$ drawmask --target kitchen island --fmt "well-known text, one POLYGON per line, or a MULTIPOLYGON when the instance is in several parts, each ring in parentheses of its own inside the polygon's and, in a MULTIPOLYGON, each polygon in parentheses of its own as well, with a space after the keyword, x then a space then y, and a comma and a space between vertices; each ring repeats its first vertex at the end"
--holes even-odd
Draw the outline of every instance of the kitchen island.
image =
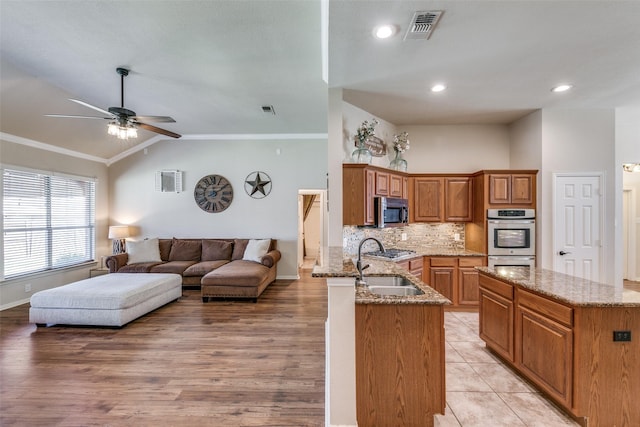
POLYGON ((640 425, 640 406, 637 401, 640 391, 640 293, 542 269, 531 270, 519 267, 502 267, 498 269, 479 267, 480 279, 480 336, 486 343, 487 347, 574 417, 582 426, 625 426, 640 425))
POLYGON ((433 414, 444 413, 445 402, 444 349, 444 306, 451 302, 394 262, 367 258, 362 259, 371 265, 365 272, 365 276, 402 276, 424 293, 413 296, 382 296, 371 293, 366 287, 354 285, 358 275, 353 256, 345 253, 341 247, 322 248, 312 275, 327 278, 328 292, 328 316, 326 332, 326 424, 355 426, 408 425, 433 426, 433 414))

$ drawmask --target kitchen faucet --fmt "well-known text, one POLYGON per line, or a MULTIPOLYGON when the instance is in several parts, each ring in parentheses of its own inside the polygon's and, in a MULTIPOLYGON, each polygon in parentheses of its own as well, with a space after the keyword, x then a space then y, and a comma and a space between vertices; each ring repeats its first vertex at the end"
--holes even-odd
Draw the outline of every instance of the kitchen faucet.
POLYGON ((373 240, 378 244, 380 251, 384 253, 385 249, 382 243, 377 239, 372 237, 368 237, 361 240, 359 244, 358 251, 358 257, 356 265, 358 272, 358 277, 357 284, 364 284, 363 270, 369 267, 369 264, 362 266, 361 254, 362 248, 364 243, 369 240, 373 240))

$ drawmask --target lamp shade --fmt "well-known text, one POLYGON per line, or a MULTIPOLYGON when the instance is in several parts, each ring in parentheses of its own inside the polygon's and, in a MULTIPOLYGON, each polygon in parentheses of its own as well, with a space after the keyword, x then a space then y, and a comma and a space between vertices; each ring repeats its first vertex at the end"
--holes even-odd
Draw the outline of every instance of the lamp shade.
POLYGON ((108 238, 111 239, 124 239, 130 236, 129 227, 127 226, 110 226, 109 229, 108 238))

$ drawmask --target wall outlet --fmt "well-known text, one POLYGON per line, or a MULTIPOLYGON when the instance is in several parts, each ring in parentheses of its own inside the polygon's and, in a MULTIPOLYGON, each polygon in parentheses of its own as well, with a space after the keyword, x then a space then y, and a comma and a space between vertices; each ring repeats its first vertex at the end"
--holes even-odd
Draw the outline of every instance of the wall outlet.
POLYGON ((631 331, 613 331, 613 341, 616 342, 630 342, 631 340, 631 331))
POLYGON ((24 287, 25 292, 31 292, 32 286, 29 282, 28 284, 25 284, 24 287))
POLYGON ((402 241, 406 241, 407 239, 407 233, 401 233, 401 239, 402 241))
POLYGON ((460 233, 454 233, 454 240, 456 241, 460 241, 460 233))

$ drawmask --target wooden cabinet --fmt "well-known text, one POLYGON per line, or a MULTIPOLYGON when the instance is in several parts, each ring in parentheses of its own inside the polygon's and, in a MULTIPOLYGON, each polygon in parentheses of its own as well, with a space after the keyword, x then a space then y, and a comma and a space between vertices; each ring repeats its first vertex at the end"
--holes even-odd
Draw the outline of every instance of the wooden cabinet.
MULTIPOLYGON (((640 408, 637 397, 640 393, 640 352, 639 340, 625 342, 613 341, 612 332, 618 330, 640 331, 640 306, 621 306, 592 303, 569 304, 566 300, 536 293, 507 279, 499 279, 480 272, 480 336, 489 348, 583 425, 605 426, 640 425, 640 408)), ((562 278, 553 279, 554 288, 562 289, 562 278)), ((593 288, 594 295, 599 292, 593 288)))
POLYGON ((375 221, 374 212, 374 196, 406 198, 408 184, 407 183, 408 178, 404 175, 381 168, 363 164, 343 164, 343 225, 374 225, 375 221))
POLYGON ((425 257, 425 262, 428 266, 428 270, 424 269, 429 274, 423 274, 423 281, 450 300, 453 304, 446 309, 477 308, 479 303, 479 288, 478 273, 474 267, 485 265, 485 257, 425 257))
POLYGON ((413 186, 413 196, 410 200, 410 222, 441 222, 443 217, 443 205, 444 201, 443 184, 442 178, 436 177, 421 177, 410 179, 410 190, 413 186))
POLYGON ((406 184, 407 178, 405 177, 394 174, 389 175, 389 196, 397 198, 406 198, 406 184))
POLYGON ((408 271, 421 280, 423 275, 423 257, 418 257, 408 260, 400 261, 396 263, 398 266, 408 271))
POLYGON ((480 285, 479 320, 479 327, 480 337, 486 342, 489 347, 508 361, 514 361, 514 336, 513 332, 514 324, 514 316, 513 287, 497 280, 481 275, 479 281, 480 285))
POLYGON ((444 313, 441 305, 399 304, 355 304, 356 339, 356 401, 357 425, 363 427, 394 426, 434 426, 433 414, 445 412, 444 313))
POLYGON ((389 196, 389 173, 385 172, 377 171, 375 173, 375 183, 376 181, 375 190, 375 196, 385 197, 389 196))
POLYGON ((488 174, 489 190, 488 205, 514 205, 522 207, 535 207, 535 174, 527 173, 500 174, 496 173, 488 174))
POLYGON ((413 177, 410 186, 414 191, 410 199, 411 205, 410 213, 412 216, 412 222, 467 222, 473 220, 473 204, 472 181, 468 176, 419 176, 413 177))

